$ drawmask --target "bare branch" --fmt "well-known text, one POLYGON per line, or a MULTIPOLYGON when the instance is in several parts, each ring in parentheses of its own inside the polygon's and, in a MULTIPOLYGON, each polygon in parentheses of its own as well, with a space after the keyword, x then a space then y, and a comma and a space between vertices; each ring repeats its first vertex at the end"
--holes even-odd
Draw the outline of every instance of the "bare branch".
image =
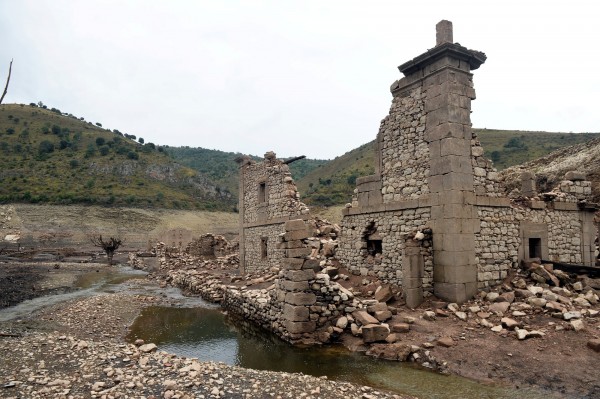
POLYGON ((119 238, 111 237, 107 240, 103 239, 102 235, 98 234, 99 235, 93 235, 89 236, 90 241, 94 246, 102 248, 106 252, 108 260, 109 265, 112 263, 112 259, 115 252, 122 244, 123 240, 119 238))
POLYGON ((5 88, 3 93, 1 97, 0 98, 0 104, 1 104, 4 98, 7 93, 8 88, 11 75, 12 67, 13 60, 11 59, 8 76, 5 88))

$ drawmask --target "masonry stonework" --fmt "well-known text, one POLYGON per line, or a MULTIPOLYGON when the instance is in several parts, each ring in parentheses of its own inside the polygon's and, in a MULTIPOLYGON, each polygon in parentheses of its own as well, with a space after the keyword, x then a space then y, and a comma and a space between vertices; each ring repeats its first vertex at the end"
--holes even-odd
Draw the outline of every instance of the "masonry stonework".
MULTIPOLYGON (((418 306, 425 296, 433 294, 444 300, 461 303, 473 296, 477 291, 500 283, 526 259, 536 258, 557 262, 594 265, 596 227, 592 218, 597 205, 589 203, 591 183, 578 171, 568 172, 560 183, 549 192, 537 193, 535 186, 535 175, 529 171, 523 172, 521 189, 515 188, 508 192, 470 127, 471 101, 475 99, 472 71, 480 67, 486 60, 485 54, 453 43, 452 22, 442 20, 436 27, 436 46, 398 67, 405 76, 391 85, 392 103, 389 113, 382 121, 376 138, 375 175, 358 177, 352 201, 346 207, 337 241, 336 259, 353 274, 377 276, 384 284, 400 285, 408 307, 418 306)), ((334 316, 339 311, 341 296, 335 294, 313 253, 312 245, 321 241, 284 227, 291 219, 309 219, 308 208, 302 203, 286 164, 269 151, 262 162, 256 163, 247 158, 240 158, 240 260, 243 272, 277 267, 284 270, 278 283, 278 299, 283 315, 277 322, 282 329, 293 335, 327 325, 330 310, 334 316), (297 303, 300 298, 312 298, 316 296, 315 304, 297 303), (313 266, 314 270, 304 269, 305 263, 313 266)))
POLYGON ((484 150, 470 126, 471 101, 475 99, 472 71, 485 62, 486 55, 453 43, 452 22, 442 20, 436 27, 436 46, 398 68, 405 76, 391 85, 393 99, 389 114, 382 120, 376 140, 376 175, 359 178, 352 201, 345 210, 337 258, 354 273, 375 275, 385 282, 402 286, 408 306, 418 306, 418 296, 433 293, 445 300, 463 302, 473 296, 477 289, 499 284, 523 260, 534 257, 569 263, 593 264, 595 229, 593 222, 594 205, 587 203, 591 190, 591 184, 578 171, 569 172, 563 181, 549 193, 536 193, 534 175, 524 177, 523 192, 507 193, 490 161, 484 157, 484 150), (373 255, 369 238, 381 239, 380 251, 373 255))
POLYGON ((239 210, 240 214, 240 266, 243 271, 248 272, 263 270, 278 266, 283 256, 282 251, 277 248, 277 236, 285 232, 284 225, 286 220, 299 218, 309 218, 309 208, 299 200, 299 194, 291 176, 288 165, 277 158, 273 152, 267 152, 263 162, 254 162, 248 157, 239 157, 238 162, 240 169, 239 210))

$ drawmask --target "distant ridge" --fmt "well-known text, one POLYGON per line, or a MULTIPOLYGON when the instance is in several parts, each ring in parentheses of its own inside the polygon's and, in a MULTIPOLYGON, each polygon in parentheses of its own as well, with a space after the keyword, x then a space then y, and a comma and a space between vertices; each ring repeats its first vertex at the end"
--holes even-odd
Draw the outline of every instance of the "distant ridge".
POLYGON ((100 123, 92 124, 69 114, 63 114, 60 110, 33 103, 29 105, 17 104, 0 104, 0 203, 13 202, 62 204, 93 204, 109 206, 123 205, 136 207, 177 209, 234 210, 235 199, 232 193, 215 185, 210 179, 198 172, 173 161, 161 147, 129 134, 103 129, 100 123))

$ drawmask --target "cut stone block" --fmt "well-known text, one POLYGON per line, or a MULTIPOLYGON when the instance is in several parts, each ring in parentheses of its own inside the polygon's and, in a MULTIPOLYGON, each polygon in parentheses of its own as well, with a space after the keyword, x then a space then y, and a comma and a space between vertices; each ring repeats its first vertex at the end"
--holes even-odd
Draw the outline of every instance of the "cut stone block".
POLYGON ((290 321, 309 321, 309 309, 304 306, 295 306, 288 304, 284 304, 283 311, 283 319, 290 321))
POLYGON ((300 292, 296 293, 290 292, 285 295, 285 302, 286 302, 292 305, 312 305, 316 303, 316 295, 312 293, 306 293, 300 292))
POLYGON ((306 230, 306 226, 305 222, 301 219, 296 219, 294 220, 290 220, 285 222, 285 226, 284 227, 287 232, 301 230, 306 230))
POLYGON ((376 324, 369 324, 362 327, 362 334, 364 342, 367 343, 382 341, 385 341, 390 332, 388 327, 384 325, 376 324))
POLYGON ((357 321, 364 326, 364 325, 373 324, 377 324, 378 320, 372 316, 368 314, 369 313, 363 310, 359 310, 352 313, 352 315, 356 321, 357 321))

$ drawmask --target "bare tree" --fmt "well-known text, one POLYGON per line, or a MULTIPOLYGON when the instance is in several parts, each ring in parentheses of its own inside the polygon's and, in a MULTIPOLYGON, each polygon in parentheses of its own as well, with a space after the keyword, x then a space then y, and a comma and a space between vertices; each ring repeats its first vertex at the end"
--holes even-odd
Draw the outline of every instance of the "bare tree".
POLYGON ((9 68, 9 71, 7 81, 2 95, 0 98, 0 104, 1 104, 4 98, 7 93, 8 88, 10 80, 11 75, 12 67, 13 60, 11 60, 9 68))
POLYGON ((119 238, 110 237, 109 239, 105 240, 103 239, 102 235, 98 234, 99 235, 94 235, 90 236, 90 240, 93 245, 97 247, 101 248, 106 252, 109 266, 111 265, 115 251, 122 245, 123 241, 119 238))

